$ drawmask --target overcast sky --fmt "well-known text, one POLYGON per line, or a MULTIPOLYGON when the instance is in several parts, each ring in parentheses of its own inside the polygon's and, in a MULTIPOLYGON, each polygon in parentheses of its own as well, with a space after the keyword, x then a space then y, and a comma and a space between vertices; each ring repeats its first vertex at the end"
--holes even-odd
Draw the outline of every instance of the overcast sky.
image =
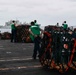
POLYGON ((76 0, 0 0, 0 25, 4 25, 5 23, 6 22, 10 20, 14 20, 12 19, 18 20, 22 22, 25 22, 30 23, 28 22, 35 20, 35 18, 40 25, 41 23, 41 26, 49 25, 53 25, 57 23, 57 21, 60 25, 64 22, 62 21, 67 21, 68 25, 71 26, 75 26, 76 24, 76 0))

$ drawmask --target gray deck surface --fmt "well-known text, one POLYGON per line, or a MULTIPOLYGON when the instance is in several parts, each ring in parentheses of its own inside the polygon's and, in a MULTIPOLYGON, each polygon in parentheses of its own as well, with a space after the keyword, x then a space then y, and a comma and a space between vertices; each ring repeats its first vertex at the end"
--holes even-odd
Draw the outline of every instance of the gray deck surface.
POLYGON ((70 70, 64 74, 63 74, 59 73, 57 70, 53 70, 43 69, 38 59, 34 60, 32 59, 33 47, 33 43, 11 43, 10 40, 0 40, 0 75, 65 75, 65 74, 70 75, 76 75, 76 71, 72 70, 70 70))

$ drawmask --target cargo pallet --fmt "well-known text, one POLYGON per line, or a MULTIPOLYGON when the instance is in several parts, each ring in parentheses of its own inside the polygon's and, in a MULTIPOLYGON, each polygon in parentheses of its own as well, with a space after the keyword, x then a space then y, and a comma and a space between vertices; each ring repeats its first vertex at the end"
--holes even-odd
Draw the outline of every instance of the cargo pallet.
POLYGON ((70 68, 74 70, 76 70, 76 38, 72 38, 71 36, 72 35, 67 32, 69 31, 64 31, 62 28, 58 27, 50 27, 46 29, 45 30, 41 43, 41 48, 40 57, 40 61, 41 65, 45 68, 52 69, 56 69, 60 72, 63 73, 67 72, 70 68))
POLYGON ((17 42, 18 42, 31 43, 32 43, 32 41, 30 37, 29 29, 30 25, 25 25, 27 24, 23 25, 24 24, 17 26, 17 33, 16 38, 17 36, 17 42))

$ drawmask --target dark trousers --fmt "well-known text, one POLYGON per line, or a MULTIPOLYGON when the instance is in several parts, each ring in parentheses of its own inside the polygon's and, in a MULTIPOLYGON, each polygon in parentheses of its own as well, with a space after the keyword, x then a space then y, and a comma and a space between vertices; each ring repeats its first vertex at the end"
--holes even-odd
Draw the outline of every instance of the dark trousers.
POLYGON ((34 47, 33 54, 33 58, 36 59, 37 53, 37 51, 40 55, 40 42, 41 38, 40 37, 36 37, 34 40, 34 47))
POLYGON ((11 32, 11 42, 14 42, 12 41, 16 42, 16 30, 12 29, 11 32))

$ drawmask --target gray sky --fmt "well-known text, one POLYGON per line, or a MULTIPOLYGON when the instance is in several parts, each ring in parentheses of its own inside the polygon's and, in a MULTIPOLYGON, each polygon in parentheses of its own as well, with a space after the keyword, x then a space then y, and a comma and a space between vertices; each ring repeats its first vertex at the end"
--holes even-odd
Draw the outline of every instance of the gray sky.
POLYGON ((76 0, 0 0, 0 25, 4 25, 4 23, 10 20, 15 19, 16 21, 16 19, 22 22, 26 22, 29 23, 29 22, 34 20, 36 19, 41 26, 56 24, 58 21, 60 25, 62 24, 64 20, 66 20, 69 26, 75 26, 76 24, 76 0))

